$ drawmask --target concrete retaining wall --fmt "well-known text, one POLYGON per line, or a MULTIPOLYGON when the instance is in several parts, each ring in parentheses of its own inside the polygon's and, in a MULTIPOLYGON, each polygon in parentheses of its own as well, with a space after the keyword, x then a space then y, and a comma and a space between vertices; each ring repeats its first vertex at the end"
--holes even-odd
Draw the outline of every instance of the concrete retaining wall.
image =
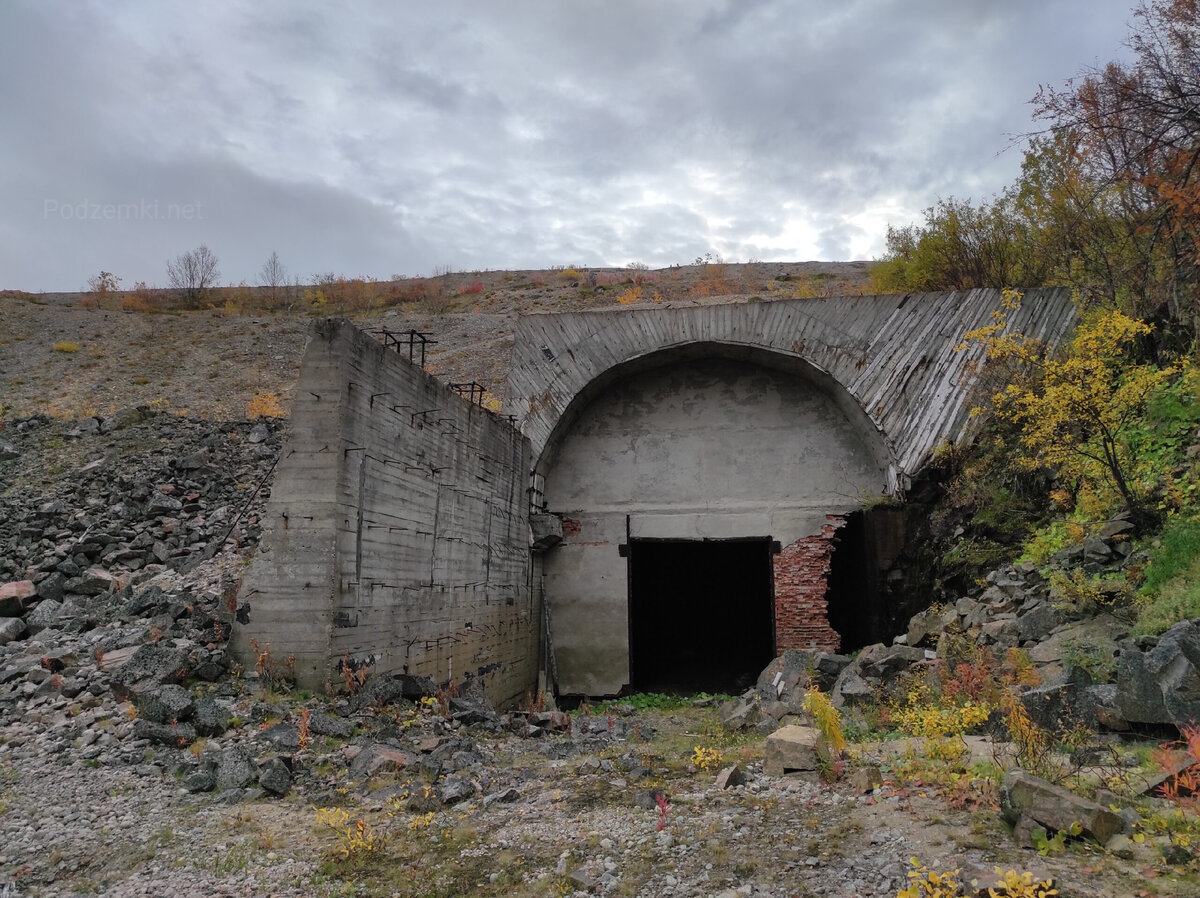
POLYGON ((541 617, 538 597, 533 589, 526 490, 531 462, 529 443, 501 417, 470 403, 399 354, 381 345, 343 320, 323 320, 313 324, 293 407, 292 430, 277 471, 264 539, 244 581, 240 597, 251 606, 249 623, 236 629, 234 647, 248 658, 250 640, 270 645, 273 660, 294 656, 299 683, 316 688, 342 683, 342 667, 365 668, 368 676, 397 671, 428 675, 440 682, 480 677, 493 701, 505 704, 536 685, 541 617))

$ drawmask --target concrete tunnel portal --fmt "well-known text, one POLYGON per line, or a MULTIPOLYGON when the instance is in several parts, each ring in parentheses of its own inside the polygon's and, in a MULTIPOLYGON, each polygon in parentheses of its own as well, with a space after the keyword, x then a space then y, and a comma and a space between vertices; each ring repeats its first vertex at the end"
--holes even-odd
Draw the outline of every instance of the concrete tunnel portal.
POLYGON ((605 696, 627 689, 734 689, 777 652, 791 648, 852 648, 890 637, 905 509, 872 503, 880 494, 902 497, 940 445, 972 440, 971 396, 981 353, 958 350, 963 334, 990 322, 1002 308, 1011 328, 1053 348, 1075 322, 1069 290, 1029 290, 1014 312, 996 290, 659 306, 523 316, 517 323, 503 414, 491 412, 433 376, 395 340, 377 339, 344 320, 318 319, 310 328, 286 445, 275 472, 262 542, 243 579, 230 651, 253 664, 255 641, 294 661, 297 683, 306 689, 336 688, 348 669, 368 678, 407 672, 444 685, 476 680, 497 705, 512 705, 546 683, 560 695, 605 696))
MULTIPOLYGON (((777 652, 790 648, 838 649, 847 643, 831 625, 826 588, 838 561, 837 536, 847 515, 860 511, 864 498, 884 492, 886 451, 879 433, 811 365, 793 357, 738 347, 696 344, 656 353, 611 370, 581 393, 549 441, 537 469, 544 475, 544 508, 563 518, 564 541, 543 556, 543 572, 558 690, 563 694, 604 695, 625 691, 732 691, 752 680, 777 652)), ((852 639, 858 634, 853 612, 840 619, 852 639)), ((863 612, 872 598, 859 592, 850 599, 863 612)), ((856 566, 864 558, 847 550, 856 566)))

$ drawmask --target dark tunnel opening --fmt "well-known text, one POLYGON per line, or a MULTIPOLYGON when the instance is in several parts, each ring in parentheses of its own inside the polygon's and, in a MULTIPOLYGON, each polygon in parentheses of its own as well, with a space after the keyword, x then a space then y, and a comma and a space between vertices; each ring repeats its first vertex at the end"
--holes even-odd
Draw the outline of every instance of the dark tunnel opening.
POLYGON ((845 524, 837 531, 828 578, 826 595, 829 625, 841 636, 840 653, 850 653, 876 642, 890 643, 899 625, 891 596, 890 571, 903 550, 905 537, 905 516, 902 507, 880 506, 847 515, 845 524))
POLYGON ((630 540, 629 548, 630 688, 635 692, 693 693, 698 692, 736 692, 749 686, 774 655, 773 573, 770 539, 718 540, 630 540))

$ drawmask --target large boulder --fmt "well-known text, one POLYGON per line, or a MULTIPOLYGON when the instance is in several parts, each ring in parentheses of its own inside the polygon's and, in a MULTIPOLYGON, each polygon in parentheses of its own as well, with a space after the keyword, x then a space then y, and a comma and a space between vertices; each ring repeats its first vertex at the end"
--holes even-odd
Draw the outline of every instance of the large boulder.
POLYGON ((1021 695, 1021 701, 1031 720, 1044 730, 1061 734, 1077 727, 1086 727, 1093 730, 1099 728, 1098 711, 1098 696, 1093 690, 1093 682, 1089 674, 1081 668, 1069 668, 1061 682, 1032 688, 1021 695))
POLYGON ((814 685, 826 692, 830 690, 838 675, 852 661, 849 656, 817 651, 787 650, 771 661, 758 676, 755 689, 763 702, 782 701, 789 704, 797 713, 807 687, 814 685))
POLYGON ((746 696, 736 697, 722 704, 718 710, 719 718, 723 726, 729 729, 751 729, 758 725, 763 719, 762 701, 757 693, 751 692, 746 696))
POLYGON ((186 678, 190 670, 190 662, 187 653, 176 647, 155 643, 148 643, 140 646, 110 677, 110 685, 115 695, 121 699, 131 699, 144 692, 169 683, 180 683, 186 678))
POLYGON ((185 721, 191 716, 195 707, 195 699, 191 692, 184 687, 176 684, 167 684, 162 686, 143 689, 135 698, 139 717, 157 723, 173 723, 185 721))
POLYGON ((464 683, 461 692, 449 700, 449 708, 452 719, 464 724, 498 724, 499 716, 485 693, 482 682, 476 678, 464 683))
POLYGON ((38 593, 31 579, 0 584, 0 617, 18 617, 24 613, 26 603, 38 593))
POLYGON ((873 701, 896 681, 897 677, 917 664, 925 662, 928 657, 927 650, 900 644, 891 645, 873 644, 862 649, 856 658, 841 671, 831 690, 831 698, 835 706, 840 708, 873 701))
POLYGON ((828 755, 828 749, 820 732, 816 728, 796 725, 789 725, 781 728, 767 737, 763 770, 767 776, 781 776, 790 771, 808 772, 821 770, 828 755))
POLYGON ((1133 723, 1191 725, 1200 722, 1200 620, 1177 623, 1160 637, 1154 647, 1144 652, 1131 642, 1124 643, 1118 660, 1117 677, 1117 710, 1124 719, 1133 723))
POLYGON ((241 789, 256 783, 259 775, 259 769, 248 749, 242 746, 235 746, 222 752, 216 771, 216 785, 218 789, 241 789))
POLYGON ((906 644, 912 647, 916 647, 927 644, 931 647, 936 644, 938 635, 945 627, 958 622, 958 612, 957 607, 939 607, 935 606, 918 613, 910 619, 906 636, 906 644))
POLYGON ((368 706, 382 706, 402 701, 416 702, 425 697, 435 696, 438 689, 430 677, 398 673, 368 679, 364 687, 355 694, 352 700, 352 706, 356 711, 368 706))
POLYGON ((1125 828, 1125 822, 1122 817, 1097 802, 1091 801, 1037 777, 1020 768, 1013 768, 1004 775, 1001 787, 1001 813, 1006 822, 1015 827, 1023 821, 1031 820, 1052 831, 1070 831, 1077 823, 1082 829, 1082 833, 1091 836, 1102 845, 1125 828))

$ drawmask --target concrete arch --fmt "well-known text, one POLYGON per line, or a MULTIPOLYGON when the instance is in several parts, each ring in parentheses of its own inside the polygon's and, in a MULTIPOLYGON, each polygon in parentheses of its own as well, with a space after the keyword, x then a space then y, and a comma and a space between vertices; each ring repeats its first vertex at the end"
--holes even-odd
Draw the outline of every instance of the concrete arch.
POLYGON ((633 357, 604 370, 581 388, 570 400, 542 445, 533 470, 543 475, 553 466, 559 449, 582 412, 614 384, 645 371, 702 359, 721 359, 742 361, 797 377, 829 396, 855 428, 881 471, 886 475, 886 484, 894 483, 897 469, 893 450, 880 426, 844 387, 841 383, 800 354, 743 342, 721 341, 696 341, 658 348, 633 357))
POLYGON ((969 411, 982 348, 960 348, 965 334, 1005 312, 1011 327, 1053 345, 1074 321, 1067 290, 1031 290, 1019 310, 1005 310, 1001 291, 978 290, 960 293, 833 298, 533 316, 521 321, 513 353, 507 406, 530 441, 534 459, 534 503, 563 518, 563 541, 541 558, 552 667, 561 692, 602 696, 626 688, 714 688, 706 683, 675 684, 661 678, 684 666, 700 674, 742 642, 759 648, 736 657, 722 689, 766 663, 774 652, 792 648, 839 649, 841 636, 830 624, 826 591, 839 527, 880 490, 900 496, 940 443, 966 441, 973 427, 969 411), (695 397, 702 405, 688 421, 684 402, 695 397), (747 615, 756 622, 741 631, 734 626, 747 615), (657 663, 665 645, 673 653, 666 664, 657 663), (722 568, 738 566, 728 579, 722 568))
MULTIPOLYGON (((510 369, 506 407, 515 414, 518 427, 530 439, 535 457, 540 457, 556 428, 578 395, 622 365, 663 350, 710 345, 754 347, 801 360, 831 380, 879 429, 891 455, 890 491, 899 493, 926 463, 939 443, 964 441, 971 435, 970 390, 981 355, 979 346, 958 350, 966 332, 993 322, 1003 308, 1002 292, 991 288, 959 292, 826 298, 663 308, 657 306, 576 313, 526 316, 518 325, 510 369)), ((1028 290, 1020 307, 1008 315, 1009 328, 1056 345, 1075 319, 1069 289, 1028 290)))

